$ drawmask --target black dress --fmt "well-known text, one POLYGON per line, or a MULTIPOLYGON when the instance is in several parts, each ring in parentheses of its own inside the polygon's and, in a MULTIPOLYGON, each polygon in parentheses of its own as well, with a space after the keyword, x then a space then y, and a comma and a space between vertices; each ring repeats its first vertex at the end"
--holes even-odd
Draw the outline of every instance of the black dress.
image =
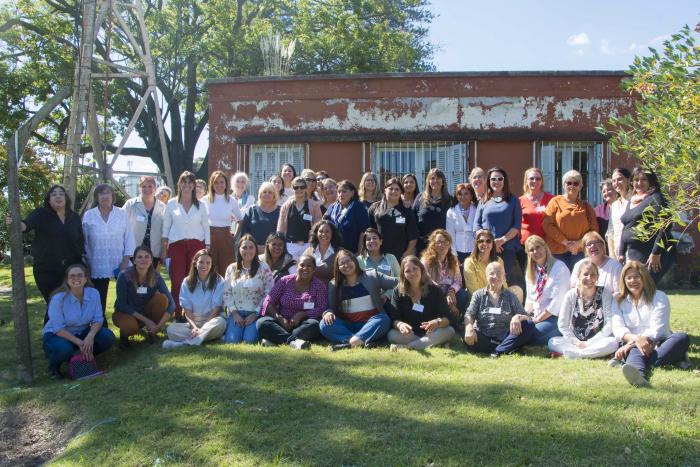
POLYGON ((375 203, 370 207, 369 212, 370 225, 378 230, 381 234, 383 238, 383 252, 393 254, 399 262, 400 261, 410 241, 418 239, 418 230, 417 223, 414 211, 405 207, 401 202, 394 207, 382 210, 381 201, 375 203))

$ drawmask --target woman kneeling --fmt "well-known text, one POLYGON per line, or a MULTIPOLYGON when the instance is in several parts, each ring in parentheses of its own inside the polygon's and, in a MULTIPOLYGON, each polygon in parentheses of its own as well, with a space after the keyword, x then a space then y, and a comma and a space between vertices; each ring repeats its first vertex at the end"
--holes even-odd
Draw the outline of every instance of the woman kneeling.
POLYGON ((53 294, 49 302, 48 315, 48 320, 43 329, 43 348, 49 360, 49 376, 53 379, 61 379, 63 376, 60 371, 61 364, 68 361, 78 350, 86 360, 92 360, 94 356, 107 350, 113 345, 115 338, 113 333, 109 329, 103 328, 103 315, 99 293, 96 289, 92 288, 88 278, 88 269, 79 263, 67 268, 63 284, 53 294))
POLYGON ((399 285, 394 290, 392 297, 392 310, 393 327, 388 334, 388 340, 392 343, 391 350, 403 347, 419 350, 449 342, 456 332, 449 324, 450 310, 445 295, 440 287, 433 283, 424 266, 415 256, 408 256, 401 261, 399 285))
POLYGON ((465 329, 464 342, 470 350, 489 354, 493 357, 497 357, 503 353, 510 353, 529 343, 535 333, 535 325, 525 313, 524 309, 515 294, 505 287, 505 271, 501 262, 491 262, 486 266, 487 286, 477 291, 473 296, 469 307, 465 315, 465 329))
POLYGON ((553 356, 561 355, 570 359, 603 357, 612 354, 618 347, 617 341, 612 335, 611 311, 613 298, 611 292, 602 286, 596 285, 599 278, 599 269, 591 259, 585 259, 575 265, 578 274, 577 279, 577 288, 569 290, 566 294, 558 318, 558 327, 563 337, 553 337, 549 340, 548 347, 553 356))
POLYGON ((323 314, 319 329, 325 338, 334 343, 333 351, 358 346, 370 346, 385 335, 391 326, 391 320, 383 308, 382 293, 397 286, 397 279, 372 270, 364 271, 360 268, 357 258, 347 250, 341 249, 336 256, 333 267, 333 278, 328 287, 328 308, 323 314))
POLYGON ((223 335, 226 328, 226 321, 222 314, 224 281, 213 267, 213 258, 205 248, 195 254, 191 264, 189 273, 183 282, 180 291, 180 303, 186 322, 182 323, 173 323, 166 328, 169 339, 163 342, 163 348, 167 349, 185 345, 200 345, 206 341, 217 339, 223 335))

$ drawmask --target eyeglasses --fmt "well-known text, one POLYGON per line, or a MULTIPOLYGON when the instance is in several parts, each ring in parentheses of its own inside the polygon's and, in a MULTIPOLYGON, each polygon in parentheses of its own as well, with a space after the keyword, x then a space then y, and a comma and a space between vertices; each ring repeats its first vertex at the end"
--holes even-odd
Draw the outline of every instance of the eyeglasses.
POLYGON ((579 182, 577 181, 576 181, 569 180, 564 183, 568 186, 579 186, 579 182))
POLYGON ((312 177, 309 177, 305 178, 306 181, 311 182, 316 182, 317 180, 316 178, 312 177))
POLYGON ((487 238, 477 239, 477 244, 490 243, 488 244, 492 243, 492 240, 487 238))
POLYGON ((306 188, 306 186, 295 186, 294 185, 293 190, 297 191, 298 190, 305 190, 306 188))
POLYGON ((594 241, 592 242, 586 243, 585 246, 587 248, 591 248, 598 245, 602 243, 603 242, 598 241, 594 241))
POLYGON ((534 177, 528 177, 528 180, 531 181, 538 181, 543 179, 540 177, 536 177, 532 176, 534 177))
POLYGON ((84 273, 79 273, 77 274, 69 274, 68 277, 70 279, 82 279, 86 277, 84 273))
POLYGON ((504 181, 504 177, 492 177, 491 176, 490 181, 504 181))

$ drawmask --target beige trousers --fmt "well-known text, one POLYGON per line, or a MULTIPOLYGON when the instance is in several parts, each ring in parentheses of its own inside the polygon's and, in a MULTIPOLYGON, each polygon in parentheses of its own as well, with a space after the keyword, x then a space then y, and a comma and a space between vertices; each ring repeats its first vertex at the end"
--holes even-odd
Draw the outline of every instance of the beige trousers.
POLYGON ((443 344, 448 342, 451 340, 455 333, 454 329, 450 326, 447 327, 435 329, 431 334, 420 337, 414 334, 405 335, 395 329, 391 329, 387 335, 389 342, 393 344, 404 345, 412 349, 420 350, 429 348, 429 347, 443 344))
POLYGON ((205 341, 213 340, 219 338, 224 334, 226 327, 226 319, 221 316, 217 316, 206 322, 195 322, 200 328, 200 333, 198 337, 194 338, 191 337, 191 327, 189 323, 174 323, 169 325, 166 330, 169 339, 178 342, 185 342, 191 345, 199 345, 205 341))

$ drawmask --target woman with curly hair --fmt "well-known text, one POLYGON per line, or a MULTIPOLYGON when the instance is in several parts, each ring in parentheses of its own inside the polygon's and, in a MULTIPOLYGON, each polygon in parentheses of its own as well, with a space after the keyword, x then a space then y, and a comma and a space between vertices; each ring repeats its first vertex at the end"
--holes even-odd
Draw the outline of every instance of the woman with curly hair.
POLYGON ((424 250, 421 260, 431 278, 442 290, 446 294, 447 302, 454 321, 466 310, 468 299, 467 293, 462 286, 462 278, 458 259, 451 251, 452 239, 447 231, 443 229, 437 229, 429 236, 427 248, 424 250))

